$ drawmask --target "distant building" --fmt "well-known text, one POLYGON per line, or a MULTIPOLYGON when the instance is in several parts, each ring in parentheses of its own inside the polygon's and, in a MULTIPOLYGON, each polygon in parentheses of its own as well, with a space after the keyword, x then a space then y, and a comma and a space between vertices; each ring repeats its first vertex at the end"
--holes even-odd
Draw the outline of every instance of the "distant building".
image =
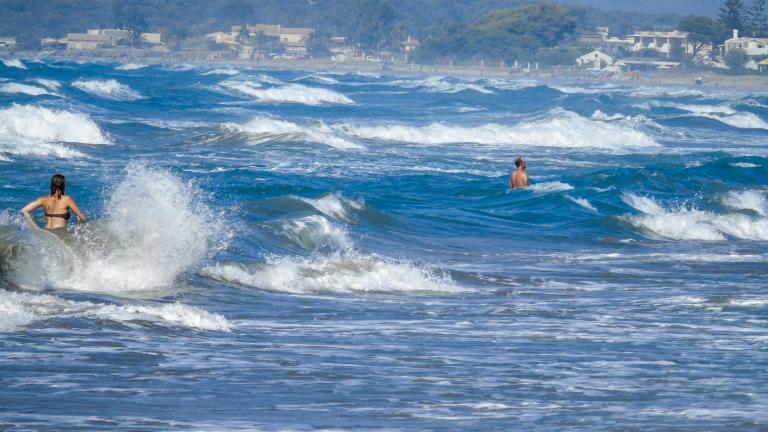
POLYGON ((420 44, 418 40, 414 39, 409 35, 405 41, 401 41, 400 44, 401 50, 406 53, 409 53, 415 51, 416 47, 417 49, 419 45, 420 44))
POLYGON ((131 36, 131 32, 127 30, 115 29, 88 29, 87 34, 92 35, 101 35, 106 37, 109 42, 116 43, 121 40, 129 40, 131 36))
POLYGON ((16 45, 16 41, 15 38, 11 37, 0 37, 0 48, 12 48, 16 45))
POLYGON ((106 35, 81 33, 69 33, 66 37, 66 46, 67 50, 92 50, 106 48, 112 48, 116 45, 106 35))
POLYGON ((347 37, 343 36, 331 36, 328 41, 328 49, 331 53, 335 54, 344 53, 348 50, 347 41, 347 37))
MULTIPOLYGON (((279 24, 275 25, 267 24, 246 25, 247 32, 254 37, 260 33, 264 34, 271 37, 277 37, 281 43, 292 42, 299 42, 308 39, 311 34, 315 32, 315 30, 311 28, 284 27, 279 24)), ((241 26, 231 26, 232 34, 236 35, 240 32, 241 26)))
POLYGON ((759 62, 758 65, 759 72, 764 73, 768 73, 768 59, 766 59, 759 62))
POLYGON ((205 39, 206 38, 220 44, 234 45, 235 38, 231 33, 223 32, 214 32, 205 35, 205 39))
POLYGON ((726 40, 722 46, 724 54, 731 50, 737 49, 741 49, 749 56, 755 57, 768 55, 768 38, 739 37, 739 31, 735 29, 733 31, 733 38, 726 40))
POLYGON ((609 27, 596 27, 595 31, 581 30, 576 33, 576 44, 583 47, 597 48, 601 47, 604 40, 608 38, 609 31, 609 27))
POLYGON ((55 49, 65 49, 67 46, 67 38, 61 38, 61 39, 46 37, 41 40, 41 44, 44 48, 55 49))
POLYGON ((306 40, 295 41, 297 42, 289 41, 284 41, 283 44, 285 48, 287 53, 292 54, 298 57, 303 57, 308 55, 308 49, 306 40))
POLYGON ((162 45, 162 34, 160 33, 142 33, 141 35, 141 39, 143 43, 151 45, 162 45))
POLYGON ((614 64, 614 58, 611 56, 599 50, 595 50, 576 59, 576 62, 578 66, 589 69, 598 70, 606 69, 614 64))
POLYGON ((680 31, 640 31, 627 37, 633 40, 632 51, 637 52, 645 50, 652 50, 667 57, 671 55, 675 45, 679 46, 683 52, 688 53, 692 52, 688 39, 688 34, 680 31))

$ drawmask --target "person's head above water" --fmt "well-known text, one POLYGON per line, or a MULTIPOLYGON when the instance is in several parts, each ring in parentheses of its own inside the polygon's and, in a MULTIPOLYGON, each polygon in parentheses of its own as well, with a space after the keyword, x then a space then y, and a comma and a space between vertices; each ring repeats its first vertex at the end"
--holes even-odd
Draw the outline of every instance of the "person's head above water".
POLYGON ((518 168, 522 167, 525 168, 526 166, 527 165, 525 160, 521 157, 517 157, 514 162, 515 162, 515 166, 518 168))
POLYGON ((51 196, 55 196, 55 197, 59 198, 65 194, 66 182, 65 176, 60 174, 56 174, 51 177, 50 188, 51 196))

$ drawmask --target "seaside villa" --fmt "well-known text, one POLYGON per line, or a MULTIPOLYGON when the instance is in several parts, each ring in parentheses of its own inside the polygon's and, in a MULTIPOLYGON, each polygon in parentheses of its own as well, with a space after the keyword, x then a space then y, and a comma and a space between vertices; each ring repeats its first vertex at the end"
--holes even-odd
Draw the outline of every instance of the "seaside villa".
POLYGON ((731 50, 740 49, 744 51, 744 53, 751 57, 755 57, 768 55, 768 38, 743 37, 739 37, 739 31, 736 29, 733 30, 733 38, 726 40, 722 46, 724 54, 731 50))

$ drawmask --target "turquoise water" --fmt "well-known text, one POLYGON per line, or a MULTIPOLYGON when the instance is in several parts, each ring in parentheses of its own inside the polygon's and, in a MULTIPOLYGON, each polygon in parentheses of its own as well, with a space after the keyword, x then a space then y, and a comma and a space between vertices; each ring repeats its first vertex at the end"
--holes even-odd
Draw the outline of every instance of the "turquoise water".
POLYGON ((560 86, 508 79, 458 79, 217 67, 123 65, 5 59, 0 66, 0 385, 0 428, 47 430, 269 430, 763 430, 767 427, 768 247, 768 100, 765 94, 601 84, 560 86), (51 174, 66 174, 69 192, 91 219, 60 238, 32 233, 17 212, 24 204, 45 193, 51 174), (509 192, 508 177, 517 156, 527 158, 532 187, 509 192))

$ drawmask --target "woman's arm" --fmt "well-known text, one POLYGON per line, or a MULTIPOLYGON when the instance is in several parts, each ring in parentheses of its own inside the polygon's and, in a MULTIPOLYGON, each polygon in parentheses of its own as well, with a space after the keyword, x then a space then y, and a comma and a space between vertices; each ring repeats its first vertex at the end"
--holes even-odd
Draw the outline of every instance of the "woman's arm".
POLYGON ((42 206, 42 199, 38 198, 37 200, 31 202, 22 209, 21 212, 33 228, 39 228, 39 227, 31 215, 30 212, 42 206))
POLYGON ((84 222, 86 221, 86 218, 84 214, 80 211, 78 207, 74 201, 71 197, 66 197, 68 198, 66 204, 67 202, 68 207, 75 213, 79 221, 84 222))

